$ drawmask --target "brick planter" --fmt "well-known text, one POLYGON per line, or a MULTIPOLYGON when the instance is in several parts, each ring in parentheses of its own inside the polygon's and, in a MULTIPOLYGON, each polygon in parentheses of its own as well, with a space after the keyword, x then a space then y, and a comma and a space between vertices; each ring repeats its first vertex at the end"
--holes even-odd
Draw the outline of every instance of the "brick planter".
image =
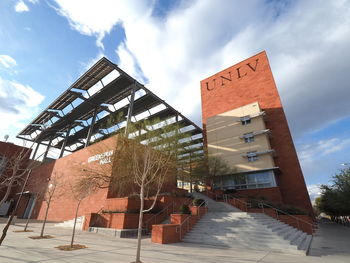
MULTIPOLYGON (((130 198, 127 197, 123 198, 108 198, 105 203, 104 210, 115 211, 121 212, 132 211, 139 211, 140 207, 140 200, 138 199, 130 198)), ((145 200, 144 202, 145 208, 147 208, 151 206, 153 202, 153 200, 145 200)), ((155 206, 155 207, 159 207, 158 200, 155 206)))
MULTIPOLYGON (((198 214, 194 215, 184 214, 171 214, 171 224, 153 225, 152 228, 152 239, 151 237, 152 242, 163 244, 170 243, 180 242, 185 234, 195 225, 200 218, 198 214)), ((199 215, 203 215, 207 212, 207 207, 191 207, 195 214, 200 210, 199 215)))
MULTIPOLYGON (((107 213, 99 214, 93 213, 85 216, 85 220, 84 224, 83 229, 86 230, 90 227, 100 227, 118 229, 134 229, 138 228, 139 214, 133 213, 107 213)), ((153 216, 153 214, 144 214, 143 217, 143 222, 147 221, 149 218, 153 216)))
POLYGON ((163 224, 159 225, 153 225, 152 228, 152 232, 151 241, 155 243, 164 244, 180 242, 181 241, 179 233, 177 232, 178 230, 179 225, 175 224, 163 224))
POLYGON ((252 213, 263 213, 263 210, 259 208, 249 208, 247 212, 252 213))
POLYGON ((196 216, 198 216, 199 214, 200 217, 204 215, 208 211, 207 207, 201 206, 200 207, 196 206, 192 206, 190 207, 191 215, 196 216))
POLYGON ((181 225, 187 218, 191 216, 190 214, 171 214, 170 220, 171 222, 171 224, 177 224, 181 225))

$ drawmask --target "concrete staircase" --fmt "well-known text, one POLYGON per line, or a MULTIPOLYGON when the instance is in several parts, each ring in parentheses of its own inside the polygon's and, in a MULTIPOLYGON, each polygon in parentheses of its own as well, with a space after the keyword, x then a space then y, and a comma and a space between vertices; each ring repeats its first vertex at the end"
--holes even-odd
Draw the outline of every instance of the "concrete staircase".
POLYGON ((240 212, 242 211, 237 208, 236 208, 229 204, 222 202, 217 202, 203 194, 197 192, 193 192, 191 195, 195 198, 197 199, 201 199, 205 200, 209 212, 240 212))
MULTIPOLYGON (((73 228, 74 224, 74 217, 73 219, 61 222, 62 223, 58 223, 53 226, 57 227, 60 227, 73 228)), ((76 228, 78 230, 82 230, 85 217, 86 216, 80 216, 82 217, 77 217, 76 228)))
POLYGON ((214 246, 250 250, 258 250, 280 252, 294 254, 305 254, 309 248, 312 236, 307 234, 264 214, 243 212, 228 204, 215 201, 199 193, 192 194, 197 198, 201 198, 206 200, 208 205, 208 212, 194 227, 184 238, 182 242, 196 243, 214 246))

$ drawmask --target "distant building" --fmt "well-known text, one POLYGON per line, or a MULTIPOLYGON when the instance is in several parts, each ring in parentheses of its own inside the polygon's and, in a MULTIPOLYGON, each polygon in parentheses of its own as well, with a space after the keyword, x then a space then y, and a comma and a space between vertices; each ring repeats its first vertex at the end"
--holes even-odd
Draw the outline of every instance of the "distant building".
MULTIPOLYGON (((26 175, 27 167, 29 163, 29 157, 31 153, 31 149, 24 147, 19 146, 12 143, 6 142, 0 142, 0 196, 0 200, 5 196, 8 186, 9 181, 12 176, 21 176, 21 181, 26 175), (13 175, 14 167, 18 165, 17 172, 13 175)), ((14 203, 14 199, 17 197, 16 193, 21 191, 18 182, 20 178, 16 178, 10 189, 10 193, 6 201, 0 207, 0 216, 8 215, 14 203)))
POLYGON ((310 212, 312 209, 308 193, 284 112, 268 61, 265 51, 258 54, 201 81, 202 113, 205 142, 209 154, 223 159, 233 169, 233 173, 213 179, 213 188, 226 190, 233 189, 237 190, 240 195, 260 197, 264 197, 276 203, 282 203, 294 206, 310 212))

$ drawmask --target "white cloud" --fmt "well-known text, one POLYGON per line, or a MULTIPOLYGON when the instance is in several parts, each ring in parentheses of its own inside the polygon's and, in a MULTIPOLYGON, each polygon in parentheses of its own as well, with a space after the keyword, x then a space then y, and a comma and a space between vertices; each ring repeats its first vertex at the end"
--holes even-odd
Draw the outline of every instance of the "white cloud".
POLYGON ((298 153, 301 162, 303 163, 312 162, 316 159, 329 155, 342 150, 350 146, 350 139, 346 139, 332 138, 331 139, 321 140, 315 143, 302 145, 300 150, 298 153))
POLYGON ((0 66, 4 67, 5 68, 9 68, 13 67, 17 65, 16 60, 11 57, 7 55, 0 55, 0 66))
POLYGON ((29 7, 21 0, 17 2, 15 6, 15 8, 14 6, 16 12, 27 12, 29 11, 29 7))
POLYGON ((310 198, 313 203, 315 199, 319 196, 320 196, 321 193, 320 186, 319 184, 315 184, 311 185, 308 185, 307 187, 310 198))
POLYGON ((1 121, 0 130, 0 134, 11 133, 15 130, 17 131, 23 128, 26 122, 27 122, 33 118, 39 109, 38 108, 39 104, 43 101, 44 97, 39 93, 29 86, 13 81, 6 80, 0 77, 0 117, 1 121))
POLYGON ((110 32, 114 25, 122 21, 123 17, 127 15, 130 16, 129 19, 135 19, 142 14, 146 7, 151 1, 145 1, 131 0, 127 1, 117 0, 110 0, 88 1, 80 0, 76 1, 66 0, 55 0, 59 6, 59 8, 55 8, 59 14, 67 18, 72 28, 86 35, 93 35, 97 38, 96 42, 99 47, 103 49, 102 40, 104 38, 105 34, 110 32))
POLYGON ((348 50, 350 43, 350 0, 318 1, 294 1, 281 3, 277 1, 266 2, 257 0, 245 1, 244 5, 237 5, 230 1, 221 1, 219 6, 215 0, 194 1, 189 5, 183 1, 163 19, 152 16, 153 1, 116 1, 110 0, 82 1, 56 0, 60 14, 67 17, 72 27, 83 34, 96 36, 98 46, 102 47, 101 39, 119 22, 124 28, 126 39, 116 50, 121 60, 120 66, 139 79, 142 74, 149 80, 149 88, 176 108, 198 122, 200 110, 200 96, 199 81, 212 74, 263 50, 267 50, 272 69, 293 131, 298 134, 321 128, 335 120, 350 116, 350 109, 348 105, 348 79, 350 54, 348 50))

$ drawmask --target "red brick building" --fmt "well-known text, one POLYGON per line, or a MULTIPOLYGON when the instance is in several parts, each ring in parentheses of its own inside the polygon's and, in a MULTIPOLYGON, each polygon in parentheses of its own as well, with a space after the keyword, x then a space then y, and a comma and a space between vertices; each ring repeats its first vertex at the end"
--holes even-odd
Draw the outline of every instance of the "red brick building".
POLYGON ((201 81, 202 116, 205 138, 209 153, 221 157, 231 165, 237 174, 246 175, 244 182, 236 182, 232 179, 226 179, 216 188, 231 189, 237 189, 239 194, 259 197, 263 196, 272 201, 297 207, 306 211, 312 212, 311 204, 301 169, 283 108, 269 64, 266 52, 262 52, 201 81))
POLYGON ((0 208, 0 215, 2 216, 7 215, 10 211, 14 204, 14 200, 18 197, 17 193, 21 191, 20 187, 18 187, 18 180, 24 180, 29 162, 29 158, 31 153, 31 149, 24 147, 19 146, 12 143, 0 142, 0 181, 1 185, 0 192, 0 200, 5 197, 6 201, 0 208), (10 188, 9 188, 9 184, 10 178, 14 178, 15 180, 10 188), (10 190, 7 199, 6 197, 6 193, 8 189, 10 190))
MULTIPOLYGON (((70 186, 85 172, 103 173, 107 176, 111 174, 112 159, 117 157, 114 152, 118 141, 116 134, 128 134, 128 124, 133 121, 137 125, 139 121, 146 119, 157 126, 167 125, 169 129, 179 127, 184 128, 191 136, 178 143, 183 146, 182 157, 185 161, 186 154, 192 150, 191 146, 196 146, 197 150, 203 152, 203 144, 202 129, 188 119, 106 58, 102 58, 57 98, 16 136, 21 139, 35 142, 36 146, 31 157, 34 160, 41 156, 42 160, 41 165, 33 170, 26 190, 30 193, 23 198, 17 214, 21 217, 29 215, 24 211, 33 211, 32 218, 43 219, 45 215, 46 204, 40 197, 36 197, 36 192, 45 192, 55 179, 57 186, 48 215, 48 220, 60 221, 75 218, 74 210, 77 203, 70 186), (33 208, 35 198, 39 200, 33 208), (39 152, 45 147, 44 153, 39 152)), ((99 213, 103 210, 111 210, 118 212, 129 210, 132 201, 119 200, 115 192, 111 187, 97 190, 85 199, 80 206, 79 216, 99 213), (122 207, 124 202, 129 204, 122 207)), ((176 172, 173 168, 167 171, 171 178, 163 184, 162 192, 179 191, 176 187, 176 172)), ((161 140, 154 141, 145 135, 149 130, 140 126, 138 133, 130 133, 130 138, 139 136, 141 142, 150 140, 155 147, 161 145, 161 140)), ((137 186, 124 186, 125 197, 134 194, 137 186)), ((164 206, 167 201, 159 201, 159 207, 164 206)), ((179 134, 184 132, 178 129, 179 134)))

